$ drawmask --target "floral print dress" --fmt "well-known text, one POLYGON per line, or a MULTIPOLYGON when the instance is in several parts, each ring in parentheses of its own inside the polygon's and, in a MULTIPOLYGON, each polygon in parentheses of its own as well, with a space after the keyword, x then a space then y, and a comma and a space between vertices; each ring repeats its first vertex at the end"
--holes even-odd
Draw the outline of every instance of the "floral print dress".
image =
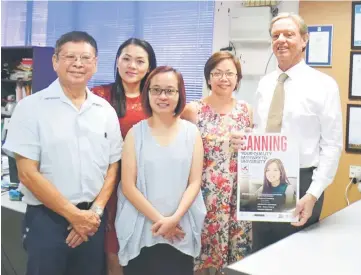
POLYGON ((237 199, 236 193, 237 189, 237 153, 230 147, 229 138, 230 133, 243 130, 251 125, 249 110, 246 103, 242 101, 238 101, 232 111, 227 114, 221 114, 217 113, 208 105, 203 100, 195 102, 197 110, 197 125, 201 133, 204 147, 204 162, 202 180, 202 191, 207 210, 207 214, 202 233, 202 247, 200 256, 195 259, 195 271, 212 267, 219 270, 234 262, 240 260, 250 253, 251 249, 251 222, 237 221, 236 209, 237 199))

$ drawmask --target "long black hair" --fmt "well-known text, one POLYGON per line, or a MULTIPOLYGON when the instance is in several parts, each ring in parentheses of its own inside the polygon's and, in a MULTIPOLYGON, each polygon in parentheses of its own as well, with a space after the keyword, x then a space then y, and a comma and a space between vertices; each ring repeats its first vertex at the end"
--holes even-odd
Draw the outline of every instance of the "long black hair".
POLYGON ((146 74, 141 81, 140 86, 140 92, 142 92, 145 82, 150 72, 156 68, 156 58, 155 53, 151 45, 147 41, 135 38, 130 38, 120 45, 117 52, 114 67, 115 81, 112 86, 111 91, 111 102, 117 113, 118 117, 124 117, 126 110, 126 98, 122 80, 118 72, 117 63, 118 59, 122 52, 124 48, 130 45, 134 45, 142 47, 146 51, 148 55, 149 70, 146 74))

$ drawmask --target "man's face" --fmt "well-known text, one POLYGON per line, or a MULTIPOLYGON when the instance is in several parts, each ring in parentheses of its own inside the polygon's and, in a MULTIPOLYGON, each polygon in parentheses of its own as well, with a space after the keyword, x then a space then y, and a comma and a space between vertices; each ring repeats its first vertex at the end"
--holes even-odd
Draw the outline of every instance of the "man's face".
POLYGON ((66 85, 77 86, 86 86, 91 77, 93 76, 96 71, 97 65, 97 59, 95 54, 95 50, 89 43, 83 42, 66 42, 60 49, 58 55, 53 55, 53 67, 57 74, 59 78, 60 82, 66 85))
POLYGON ((307 38, 301 36, 299 28, 297 24, 290 18, 286 18, 276 21, 273 25, 271 31, 272 41, 272 45, 273 51, 279 63, 283 63, 285 62, 290 63, 293 65, 297 64, 301 60, 303 56, 302 49, 306 46, 307 42, 307 38))

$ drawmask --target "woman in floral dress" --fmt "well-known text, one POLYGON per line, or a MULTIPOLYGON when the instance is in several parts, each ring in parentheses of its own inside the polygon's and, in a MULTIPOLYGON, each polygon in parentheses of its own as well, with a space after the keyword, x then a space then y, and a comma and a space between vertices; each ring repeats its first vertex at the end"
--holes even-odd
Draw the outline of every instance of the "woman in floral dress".
POLYGON ((229 140, 231 133, 241 131, 252 126, 252 112, 249 105, 243 101, 238 101, 232 97, 233 91, 237 89, 237 85, 242 77, 240 63, 233 55, 227 52, 217 52, 210 57, 205 66, 204 73, 207 85, 211 92, 209 96, 196 102, 189 103, 182 115, 183 118, 193 122, 198 126, 202 136, 204 148, 204 163, 202 181, 202 191, 207 210, 207 214, 202 234, 202 247, 200 256, 195 261, 195 268, 196 274, 209 274, 210 268, 215 268, 220 275, 223 268, 232 263, 240 260, 250 253, 251 247, 251 222, 237 221, 236 209, 237 173, 237 153, 231 148, 229 140))

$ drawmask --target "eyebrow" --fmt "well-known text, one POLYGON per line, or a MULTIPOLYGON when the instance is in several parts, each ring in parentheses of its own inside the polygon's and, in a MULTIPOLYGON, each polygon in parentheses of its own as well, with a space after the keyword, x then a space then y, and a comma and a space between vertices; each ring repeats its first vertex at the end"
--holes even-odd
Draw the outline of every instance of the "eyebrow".
MULTIPOLYGON (((136 59, 147 59, 143 56, 137 56, 136 59)), ((127 53, 125 53, 124 56, 131 57, 133 56, 127 53)))
POLYGON ((217 68, 214 69, 220 72, 230 72, 235 73, 230 69, 225 70, 227 71, 223 71, 217 68))
MULTIPOLYGON (((175 86, 169 85, 165 88, 177 88, 175 86)), ((154 87, 160 87, 160 85, 156 85, 158 84, 154 85, 152 86, 154 87)))

